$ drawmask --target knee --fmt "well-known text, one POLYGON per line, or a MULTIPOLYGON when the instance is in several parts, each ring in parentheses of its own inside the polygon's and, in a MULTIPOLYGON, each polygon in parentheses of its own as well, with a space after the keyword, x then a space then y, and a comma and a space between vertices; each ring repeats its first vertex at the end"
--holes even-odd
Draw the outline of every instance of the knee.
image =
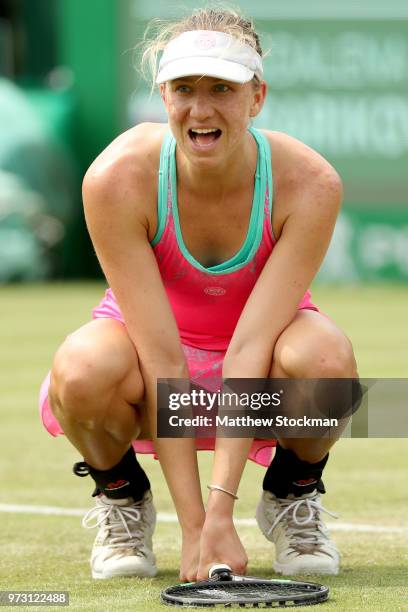
MULTIPOLYGON (((97 348, 93 348, 86 344, 82 344, 74 339, 68 338, 58 351, 53 362, 49 395, 51 410, 57 418, 69 418, 88 427, 92 428, 102 420, 108 411, 113 399, 116 394, 120 394, 120 387, 127 375, 128 370, 125 363, 117 356, 105 354, 97 348)), ((143 396, 143 381, 139 374, 140 383, 138 391, 138 399, 143 396)))
POLYGON ((340 337, 336 334, 329 334, 322 338, 315 338, 313 342, 296 346, 282 345, 273 357, 279 368, 287 376, 291 378, 354 378, 358 376, 356 363, 351 343, 344 337, 340 337))

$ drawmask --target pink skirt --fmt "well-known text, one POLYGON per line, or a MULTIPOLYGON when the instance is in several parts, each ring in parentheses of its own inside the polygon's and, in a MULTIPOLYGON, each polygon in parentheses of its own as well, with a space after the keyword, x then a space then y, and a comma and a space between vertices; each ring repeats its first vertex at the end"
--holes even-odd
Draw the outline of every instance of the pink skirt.
MULTIPOLYGON (((205 384, 205 379, 208 379, 208 383, 218 389, 222 379, 222 367, 225 351, 204 350, 199 348, 183 345, 183 349, 186 356, 191 380, 200 384, 205 384)), ((39 400, 40 415, 44 426, 49 433, 54 436, 63 435, 63 430, 50 409, 48 398, 48 391, 50 383, 50 373, 48 373, 41 386, 39 400)), ((273 457, 276 440, 268 440, 254 439, 247 458, 258 464, 267 467, 270 463, 273 457)), ((92 311, 93 318, 112 318, 125 324, 117 303, 110 289, 108 289, 101 303, 92 311)), ((153 454, 155 459, 157 459, 152 440, 135 440, 131 443, 137 453, 148 454, 153 454)), ((196 444, 197 450, 214 450, 215 438, 196 438, 196 444)), ((299 308, 308 308, 318 311, 318 308, 307 300, 299 308)))
MULTIPOLYGON (((205 385, 205 378, 208 377, 211 383, 211 387, 221 380, 221 372, 224 355, 224 351, 207 351, 183 345, 183 348, 187 359, 191 380, 205 385)), ((49 433, 54 436, 62 435, 63 431, 59 423, 51 411, 48 399, 48 391, 50 383, 50 374, 49 372, 41 386, 39 402, 40 415, 44 426, 49 433)), ((276 444, 276 440, 260 440, 254 439, 248 455, 249 459, 265 467, 269 465, 273 456, 273 448, 276 444)), ((157 459, 153 444, 151 440, 134 440, 132 444, 136 453, 149 454, 153 454, 155 459, 157 459)), ((196 438, 196 446, 197 450, 214 450, 215 442, 215 438, 196 438)))

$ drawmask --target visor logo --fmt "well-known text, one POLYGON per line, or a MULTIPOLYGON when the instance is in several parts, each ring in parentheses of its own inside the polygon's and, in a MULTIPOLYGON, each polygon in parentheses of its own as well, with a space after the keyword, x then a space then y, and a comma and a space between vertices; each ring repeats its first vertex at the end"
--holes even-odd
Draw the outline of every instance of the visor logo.
POLYGON ((195 44, 199 49, 204 51, 207 50, 211 49, 215 47, 217 43, 216 37, 213 33, 210 33, 206 34, 202 34, 196 39, 195 44))

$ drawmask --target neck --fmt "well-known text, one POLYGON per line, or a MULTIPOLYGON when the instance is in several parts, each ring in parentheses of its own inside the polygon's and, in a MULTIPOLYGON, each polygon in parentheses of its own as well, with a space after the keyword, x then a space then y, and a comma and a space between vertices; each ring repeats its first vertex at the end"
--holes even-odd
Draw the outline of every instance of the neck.
POLYGON ((176 150, 176 155, 178 182, 187 190, 211 197, 215 197, 227 191, 239 190, 244 186, 248 186, 248 180, 251 180, 255 175, 257 160, 257 145, 252 135, 248 132, 242 145, 237 147, 230 156, 221 163, 214 167, 204 168, 200 165, 190 161, 178 147, 176 150))

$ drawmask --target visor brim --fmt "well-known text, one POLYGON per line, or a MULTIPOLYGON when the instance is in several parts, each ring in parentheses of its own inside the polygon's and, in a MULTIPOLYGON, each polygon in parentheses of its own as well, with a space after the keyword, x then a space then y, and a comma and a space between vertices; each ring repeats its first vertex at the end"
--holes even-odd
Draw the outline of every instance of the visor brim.
POLYGON ((220 58, 200 57, 191 57, 173 60, 166 65, 160 68, 155 82, 158 84, 184 77, 197 75, 211 77, 242 84, 251 81, 254 76, 254 71, 247 67, 232 61, 226 60, 220 58))

